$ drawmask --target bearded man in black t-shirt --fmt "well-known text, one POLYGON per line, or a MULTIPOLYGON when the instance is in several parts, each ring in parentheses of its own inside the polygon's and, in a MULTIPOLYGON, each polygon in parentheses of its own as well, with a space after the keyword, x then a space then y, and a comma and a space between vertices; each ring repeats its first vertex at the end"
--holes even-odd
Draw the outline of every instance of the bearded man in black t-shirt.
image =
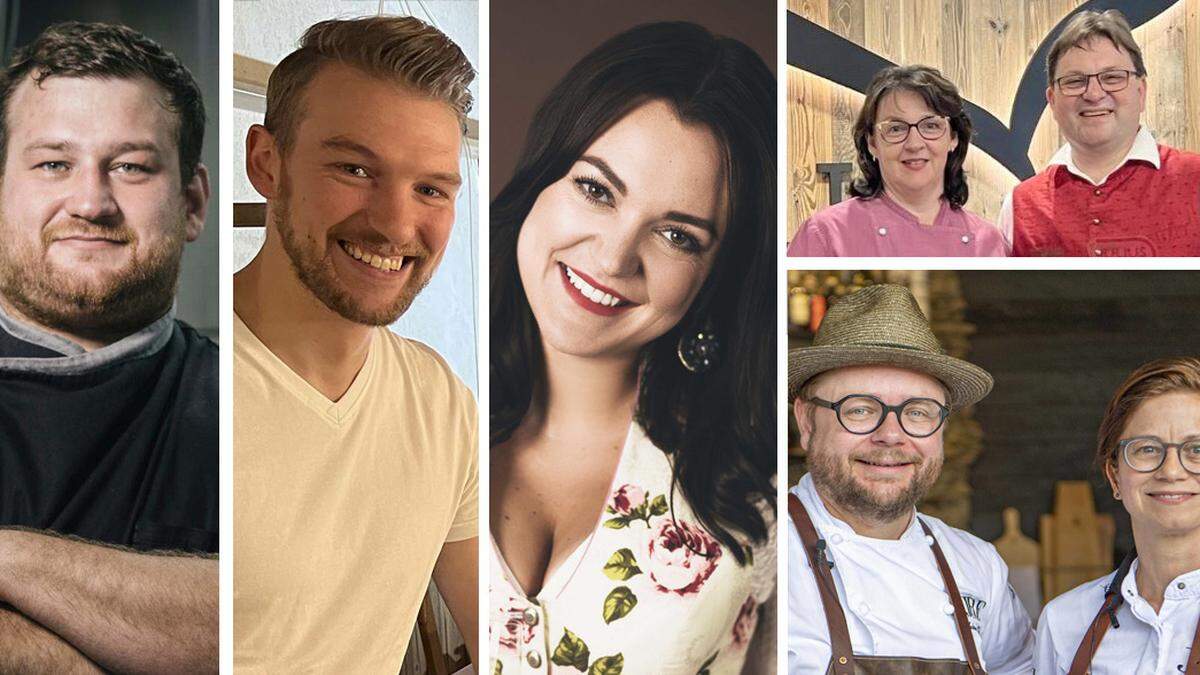
POLYGON ((17 53, 0 79, 0 400, 0 672, 216 672, 218 636, 218 503, 217 346, 172 316, 183 246, 202 231, 209 195, 207 169, 198 161, 206 121, 200 92, 192 76, 175 57, 141 34, 116 25, 68 23, 55 25, 17 53))

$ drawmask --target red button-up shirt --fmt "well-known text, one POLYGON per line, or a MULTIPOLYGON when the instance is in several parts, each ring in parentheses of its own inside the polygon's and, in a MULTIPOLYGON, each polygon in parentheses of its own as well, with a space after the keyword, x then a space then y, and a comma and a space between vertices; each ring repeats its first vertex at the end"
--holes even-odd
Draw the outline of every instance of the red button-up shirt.
POLYGON ((1013 255, 1024 256, 1200 256, 1200 155, 1158 144, 1159 168, 1146 161, 1129 160, 1098 186, 1074 174, 1063 164, 1054 164, 1036 176, 1018 185, 1013 194, 1013 255))

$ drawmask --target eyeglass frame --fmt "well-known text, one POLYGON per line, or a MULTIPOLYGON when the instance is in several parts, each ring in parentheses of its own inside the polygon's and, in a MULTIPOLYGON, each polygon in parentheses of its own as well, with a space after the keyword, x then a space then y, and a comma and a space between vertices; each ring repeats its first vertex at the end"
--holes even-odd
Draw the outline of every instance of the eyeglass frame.
POLYGON ((894 145, 906 142, 910 135, 913 128, 917 128, 918 132, 922 139, 929 141, 935 141, 944 137, 948 131, 952 130, 951 118, 944 115, 927 115, 914 123, 908 123, 902 120, 896 119, 890 119, 889 121, 899 124, 904 124, 908 127, 903 137, 894 141, 889 140, 884 137, 883 131, 879 127, 886 122, 878 122, 872 125, 873 130, 878 133, 880 139, 889 144, 894 145), (936 138, 929 138, 920 132, 919 125, 923 122, 932 118, 945 120, 946 126, 944 130, 936 138))
POLYGON ((1080 73, 1075 73, 1055 78, 1053 84, 1060 94, 1067 96, 1076 97, 1084 95, 1089 88, 1091 79, 1095 78, 1100 89, 1106 93, 1116 93, 1124 90, 1128 87, 1130 79, 1134 77, 1141 77, 1136 71, 1120 68, 1112 68, 1095 73, 1088 74, 1080 73), (1124 86, 1118 89, 1109 89, 1105 88, 1099 76, 1112 72, 1121 72, 1127 75, 1124 86), (1062 88, 1061 80, 1074 77, 1085 77, 1084 88, 1078 93, 1074 94, 1066 93, 1062 88))
POLYGON ((936 434, 940 430, 951 413, 950 408, 935 399, 924 397, 909 398, 895 406, 888 405, 875 396, 867 394, 848 394, 834 403, 817 397, 812 397, 805 400, 821 407, 835 411, 835 416, 841 426, 849 433, 857 435, 867 435, 875 432, 883 425, 889 413, 894 413, 900 427, 905 434, 913 438, 927 438, 936 434), (853 398, 866 398, 876 401, 881 407, 883 411, 874 427, 866 431, 854 431, 847 427, 841 418, 840 407, 848 400, 853 398), (900 412, 913 401, 930 401, 938 407, 940 414, 938 424, 927 434, 922 435, 912 434, 904 425, 900 412))
POLYGON ((1180 467, 1187 473, 1191 475, 1200 475, 1200 471, 1191 471, 1184 463, 1182 455, 1182 448, 1186 445, 1194 443, 1200 443, 1200 439, 1194 438, 1178 443, 1167 443, 1157 436, 1143 435, 1120 440, 1117 445, 1122 458, 1127 466, 1132 470, 1138 473, 1147 474, 1159 471, 1165 463, 1170 449, 1175 448, 1180 467), (1159 463, 1152 469, 1144 470, 1134 467, 1128 456, 1128 446, 1138 440, 1153 440, 1163 447, 1164 451, 1159 463))

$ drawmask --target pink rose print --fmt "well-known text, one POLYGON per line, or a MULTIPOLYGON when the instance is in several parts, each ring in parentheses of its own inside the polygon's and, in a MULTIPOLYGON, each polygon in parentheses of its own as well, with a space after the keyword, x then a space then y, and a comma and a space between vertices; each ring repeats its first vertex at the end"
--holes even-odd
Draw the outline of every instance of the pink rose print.
POLYGON ((528 644, 534 640, 533 629, 523 619, 523 602, 515 597, 493 594, 490 604, 492 608, 493 618, 489 625, 489 631, 499 631, 497 642, 502 651, 506 651, 516 654, 518 645, 522 643, 528 644))
POLYGON ((624 484, 612 494, 610 506, 611 512, 621 516, 628 517, 633 516, 635 511, 646 503, 646 493, 643 488, 630 484, 624 484))
POLYGON ((659 591, 683 595, 696 594, 716 568, 722 553, 719 543, 700 527, 686 522, 667 518, 660 521, 650 536, 642 566, 659 591))
POLYGON ((743 604, 735 621, 732 631, 733 643, 735 647, 742 648, 748 644, 755 630, 758 618, 757 604, 752 597, 748 597, 743 604))

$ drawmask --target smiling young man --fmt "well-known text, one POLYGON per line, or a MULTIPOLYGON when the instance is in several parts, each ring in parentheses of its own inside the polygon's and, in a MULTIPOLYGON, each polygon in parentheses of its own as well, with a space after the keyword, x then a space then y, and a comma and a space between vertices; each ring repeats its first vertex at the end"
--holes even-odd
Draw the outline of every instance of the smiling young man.
POLYGON ((789 673, 797 675, 827 671, 847 675, 857 672, 854 661, 872 664, 880 672, 1031 673, 1034 642, 1029 619, 1007 581, 1007 568, 991 545, 914 509, 938 478, 942 466, 944 421, 951 411, 980 401, 991 389, 992 376, 970 363, 945 355, 910 292, 899 286, 871 286, 841 299, 827 313, 812 346, 789 352, 789 391, 810 471, 789 494, 789 512, 795 527, 789 528, 789 673), (924 671, 932 660, 945 670, 924 671))
POLYGON ((172 309, 183 246, 202 232, 209 193, 207 170, 198 160, 206 121, 200 91, 185 66, 155 43, 125 26, 67 23, 52 26, 16 54, 0 78, 0 401, 0 672, 215 672, 217 668, 217 560, 217 507, 217 346, 174 318, 172 309))
POLYGON ((1005 200, 998 223, 1017 256, 1200 256, 1200 155, 1157 143, 1139 118, 1145 107, 1148 85, 1142 55, 1123 16, 1116 10, 1080 12, 1069 21, 1051 47, 1047 61, 1047 101, 1067 142, 1051 159, 1046 170, 1018 185, 1005 200))
POLYGON ((396 672, 400 667, 431 573, 474 657, 477 620, 477 420, 472 395, 432 349, 387 330, 430 279, 448 244, 459 184, 459 150, 474 71, 459 48, 442 33, 412 17, 375 17, 315 24, 270 76, 264 125, 253 125, 246 140, 248 178, 267 203, 267 233, 261 252, 234 278, 234 502, 235 506, 234 661, 238 672, 396 672))

